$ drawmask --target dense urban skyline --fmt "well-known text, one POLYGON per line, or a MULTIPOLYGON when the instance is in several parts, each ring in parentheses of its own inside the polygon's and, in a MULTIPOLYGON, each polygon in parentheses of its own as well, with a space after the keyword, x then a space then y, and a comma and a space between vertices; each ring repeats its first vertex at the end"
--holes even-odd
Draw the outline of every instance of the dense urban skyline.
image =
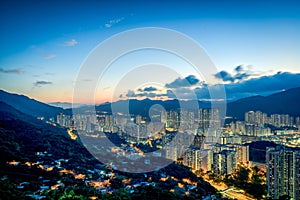
POLYGON ((275 200, 285 199, 296 200, 300 198, 300 37, 300 3, 295 1, 259 0, 248 1, 228 0, 153 1, 141 0, 124 1, 80 0, 49 1, 45 0, 4 0, 0 5, 0 199, 126 199, 130 200, 145 199, 187 199, 220 200, 231 199, 252 200, 256 199, 275 200))

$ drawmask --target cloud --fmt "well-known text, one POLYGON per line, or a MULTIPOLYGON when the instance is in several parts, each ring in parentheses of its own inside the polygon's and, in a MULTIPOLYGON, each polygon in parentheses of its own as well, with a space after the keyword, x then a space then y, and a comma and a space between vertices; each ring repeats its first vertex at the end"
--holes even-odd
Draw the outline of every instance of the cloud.
POLYGON ((0 73, 7 74, 21 74, 25 72, 21 69, 6 69, 0 68, 0 73))
POLYGON ((165 95, 165 96, 169 98, 173 98, 181 100, 187 100, 187 99, 191 100, 195 98, 195 94, 193 89, 189 88, 185 87, 187 88, 176 88, 172 90, 167 90, 167 91, 165 95))
POLYGON ((43 58, 46 59, 50 59, 56 57, 56 55, 54 54, 47 54, 43 55, 43 58))
POLYGON ((78 43, 75 39, 71 39, 71 40, 65 42, 64 45, 65 46, 74 46, 78 44, 78 43))
POLYGON ((228 90, 229 90, 233 92, 252 92, 275 91, 279 91, 284 89, 288 89, 296 87, 300 87, 300 74, 295 74, 287 72, 279 72, 275 74, 267 76, 262 76, 258 78, 256 78, 250 79, 241 83, 229 84, 227 86, 228 90))
MULTIPOLYGON (((184 100, 191 100, 195 98, 195 97, 200 100, 206 100, 211 99, 212 94, 214 99, 220 99, 227 98, 227 100, 232 101, 251 96, 259 95, 264 96, 279 92, 283 90, 287 90, 293 88, 300 87, 300 73, 296 74, 287 72, 279 72, 272 75, 268 75, 257 77, 250 77, 246 79, 242 77, 241 78, 234 75, 233 79, 243 79, 243 81, 236 81, 232 82, 230 81, 224 84, 216 84, 212 85, 206 84, 201 83, 195 87, 187 87, 191 84, 186 84, 187 80, 194 84, 199 82, 195 77, 186 79, 187 77, 183 79, 178 78, 174 81, 166 85, 165 89, 159 90, 154 90, 153 85, 143 89, 138 89, 137 91, 129 90, 126 95, 126 97, 130 97, 133 98, 137 97, 146 98, 154 98, 161 97, 173 99, 174 98, 184 100), (185 83, 181 83, 185 80, 185 83)), ((238 72, 239 76, 244 76, 244 70, 240 69, 236 70, 243 73, 239 73, 238 72)), ((125 95, 122 95, 123 99, 125 95)))
POLYGON ((243 71, 243 67, 244 66, 241 65, 237 66, 234 70, 239 73, 239 72, 243 71))
POLYGON ((44 85, 49 85, 54 84, 52 82, 48 81, 36 81, 34 84, 35 87, 40 87, 44 85))
POLYGON ((224 81, 225 82, 236 82, 245 80, 250 77, 255 75, 255 73, 247 69, 245 69, 245 67, 241 65, 238 65, 234 70, 234 74, 232 74, 228 72, 223 70, 216 74, 214 76, 219 79, 224 81))
POLYGON ((143 92, 145 93, 141 93, 135 94, 135 97, 139 97, 152 98, 157 97, 162 95, 160 94, 159 94, 151 92, 143 92))
POLYGON ((132 97, 136 97, 135 92, 132 90, 128 90, 128 93, 127 91, 126 97, 131 98, 132 97))
POLYGON ((151 87, 147 87, 143 89, 143 91, 148 92, 158 91, 157 90, 157 88, 150 86, 151 87))
POLYGON ((197 79, 194 75, 190 75, 186 77, 182 79, 183 78, 178 78, 174 81, 165 85, 165 87, 170 88, 188 87, 195 85, 198 83, 199 83, 199 79, 197 79))
POLYGON ((119 98, 125 98, 123 97, 132 98, 140 97, 145 98, 153 98, 162 96, 166 96, 165 94, 157 93, 156 94, 157 89, 156 88, 151 86, 152 87, 148 87, 143 89, 138 89, 137 91, 129 90, 127 91, 126 95, 121 94, 120 96, 119 94, 119 98))
POLYGON ((234 78, 236 80, 243 80, 249 77, 250 75, 251 74, 243 73, 239 73, 235 75, 234 78))
POLYGON ((227 81, 234 82, 234 77, 232 77, 232 75, 226 71, 221 71, 213 76, 215 76, 215 77, 222 80, 226 82, 227 81))
MULTIPOLYGON (((284 90, 291 89, 291 88, 300 87, 300 74, 295 74, 287 72, 279 72, 272 75, 262 76, 257 78, 253 78, 239 82, 233 82, 224 84, 226 95, 228 100, 234 100, 242 98, 256 95, 260 95, 264 96, 284 90)), ((222 85, 215 85, 210 87, 214 92, 218 92, 217 87, 222 85)), ((197 93, 205 94, 205 87, 200 90, 198 89, 197 93)))
POLYGON ((122 17, 121 18, 113 19, 109 20, 104 26, 107 28, 113 27, 112 26, 117 24, 124 20, 126 18, 122 17))

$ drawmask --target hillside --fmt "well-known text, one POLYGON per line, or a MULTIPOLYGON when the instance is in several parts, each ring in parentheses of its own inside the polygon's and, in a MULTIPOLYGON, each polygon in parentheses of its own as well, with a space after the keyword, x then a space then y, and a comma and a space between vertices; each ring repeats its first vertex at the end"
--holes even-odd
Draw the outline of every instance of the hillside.
MULTIPOLYGON (((244 120, 244 113, 251 110, 255 111, 259 110, 268 114, 288 114, 292 116, 300 116, 300 107, 298 103, 300 100, 300 88, 294 88, 267 96, 254 96, 241 99, 227 104, 227 116, 231 116, 240 120, 244 120)), ((47 118, 54 117, 60 112, 64 112, 71 115, 72 113, 72 109, 67 109, 65 110, 61 108, 52 106, 35 100, 22 95, 13 94, 0 90, 0 101, 15 108, 25 114, 35 117, 43 116, 47 118)), ((113 111, 116 112, 127 112, 127 107, 130 114, 139 115, 147 117, 150 108, 154 105, 161 105, 166 110, 173 110, 178 109, 180 105, 178 100, 165 100, 167 101, 144 99, 142 100, 133 99, 129 100, 123 100, 111 103, 106 103, 98 105, 95 107, 97 111, 104 111, 109 113, 113 111)), ((210 108, 210 103, 206 101, 182 101, 181 104, 184 108, 193 108, 195 104, 202 108, 210 108)), ((81 106, 83 107, 77 108, 79 112, 89 108, 92 106, 81 106)))
POLYGON ((169 191, 181 183, 187 189, 189 184, 181 180, 190 179, 197 182, 197 186, 189 192, 189 199, 197 199, 202 196, 210 194, 215 194, 216 190, 208 183, 197 177, 186 167, 181 165, 171 164, 165 168, 146 174, 132 174, 113 170, 104 166, 95 159, 84 147, 78 140, 71 140, 65 129, 47 124, 31 116, 25 114, 0 101, 0 178, 0 195, 1 199, 31 199, 25 195, 38 194, 37 198, 56 199, 65 199, 66 195, 72 196, 72 199, 84 199, 88 200, 90 196, 95 196, 99 199, 137 199, 149 199, 150 197, 154 199, 188 199, 183 190, 179 187, 177 194, 169 191), (103 194, 92 185, 98 181, 109 183, 109 188, 103 188, 113 192, 112 194, 103 194), (161 180, 162 176, 171 176, 176 178, 165 181, 161 180), (150 185, 142 185, 139 187, 133 186, 142 183, 146 183, 151 179, 150 185), (129 190, 123 190, 127 187, 134 188, 134 193, 129 193, 129 190), (127 180, 126 185, 122 180, 127 180), (56 186, 56 190, 51 188, 56 186))
POLYGON ((294 88, 288 90, 270 95, 265 97, 261 96, 255 96, 241 99, 234 102, 229 103, 227 107, 227 115, 232 116, 240 120, 244 120, 244 113, 251 110, 255 111, 259 110, 268 114, 268 115, 275 114, 288 114, 292 116, 300 116, 300 108, 299 104, 300 100, 300 88, 294 88))
POLYGON ((69 156, 78 151, 78 150, 86 152, 88 156, 89 155, 85 149, 76 141, 71 140, 65 129, 57 127, 55 127, 33 117, 25 114, 2 102, 0 102, 0 145, 1 161, 18 160, 23 160, 32 157, 34 157, 36 152, 43 152, 45 151, 52 152, 53 155, 58 158, 62 156, 69 156))
POLYGON ((40 117, 42 116, 47 118, 54 117, 59 113, 64 111, 64 109, 52 106, 49 105, 27 97, 27 96, 16 94, 9 93, 2 90, 0 90, 0 101, 1 101, 11 106, 25 114, 35 117, 40 117))

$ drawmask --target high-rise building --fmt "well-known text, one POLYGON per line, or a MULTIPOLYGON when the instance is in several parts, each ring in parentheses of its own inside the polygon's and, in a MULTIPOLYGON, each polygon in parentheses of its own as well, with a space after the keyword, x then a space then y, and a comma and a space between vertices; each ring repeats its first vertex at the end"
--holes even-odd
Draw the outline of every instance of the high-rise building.
POLYGON ((232 173, 236 168, 236 153, 235 151, 227 150, 223 150, 219 152, 213 154, 213 171, 215 174, 220 176, 232 173))
POLYGON ((112 126, 113 124, 113 116, 111 115, 106 115, 105 118, 105 126, 112 126))
POLYGON ((161 110, 160 118, 160 122, 164 124, 166 124, 167 120, 167 113, 164 109, 162 112, 161 110))
POLYGON ((200 170, 201 168, 201 148, 193 146, 191 146, 186 150, 184 155, 183 160, 184 165, 185 165, 193 169, 194 170, 200 170))
POLYGON ((262 111, 255 111, 257 112, 251 111, 245 113, 245 121, 247 124, 251 124, 261 126, 265 124, 266 122, 267 124, 267 114, 265 113, 260 112, 262 111))
POLYGON ((213 163, 213 153, 212 149, 202 149, 201 167, 201 169, 204 171, 202 172, 212 171, 213 163))
POLYGON ((296 123, 295 121, 296 125, 298 125, 299 127, 300 123, 300 117, 296 117, 296 123))
POLYGON ((168 111, 167 114, 166 129, 170 130, 171 131, 176 131, 178 130, 179 120, 179 116, 177 111, 171 110, 172 111, 168 111))
POLYGON ((198 112, 199 128, 206 129, 211 128, 209 127, 216 128, 220 127, 221 124, 220 113, 219 109, 215 108, 211 109, 199 109, 198 112))
POLYGON ((293 175, 294 179, 294 199, 300 199, 300 153, 298 152, 299 153, 295 153, 293 154, 294 168, 294 173, 293 175))
POLYGON ((180 150, 178 146, 179 145, 173 144, 175 145, 167 145, 164 147, 165 151, 165 158, 170 159, 174 161, 176 161, 180 156, 180 150))
POLYGON ((241 121, 236 121, 235 126, 235 133, 241 134, 245 134, 246 131, 245 126, 245 122, 241 121))
POLYGON ((267 162, 267 176, 268 196, 273 199, 278 199, 280 196, 287 195, 294 200, 299 199, 300 173, 299 169, 300 167, 300 151, 289 149, 287 149, 283 146, 278 146, 275 148, 267 148, 266 156, 267 162))
POLYGON ((196 137, 195 135, 193 145, 197 147, 202 147, 205 140, 205 136, 203 134, 199 135, 201 134, 196 134, 196 137))
POLYGON ((255 120, 256 122, 255 117, 255 112, 253 111, 248 111, 250 112, 246 112, 245 115, 245 122, 249 124, 255 124, 255 120))
POLYGON ((142 116, 138 115, 137 114, 135 121, 136 119, 136 124, 141 124, 142 120, 142 116))
POLYGON ((237 163, 244 164, 242 165, 247 165, 249 161, 249 145, 237 145, 236 148, 237 159, 237 163))

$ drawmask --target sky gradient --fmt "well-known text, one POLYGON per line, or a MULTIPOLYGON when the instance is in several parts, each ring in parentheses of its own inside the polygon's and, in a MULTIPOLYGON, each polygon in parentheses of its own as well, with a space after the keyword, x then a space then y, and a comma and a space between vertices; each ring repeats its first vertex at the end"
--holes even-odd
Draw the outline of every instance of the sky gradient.
MULTIPOLYGON (((225 73, 218 79, 225 81, 227 90, 235 85, 246 85, 238 98, 252 94, 267 94, 272 92, 299 86, 300 60, 300 4, 295 1, 191 1, 184 2, 178 1, 123 1, 40 1, 36 0, 14 1, 0 1, 0 29, 1 33, 0 64, 0 88, 15 93, 20 93, 45 102, 71 102, 74 82, 79 71, 81 65, 96 45, 115 34, 134 28, 151 27, 162 27, 176 30, 192 38, 202 46, 220 71, 225 73), (281 87, 270 87, 260 92, 251 90, 251 86, 259 83, 246 84, 251 79, 260 80, 266 77, 277 82, 281 87), (277 81, 284 77, 295 82, 290 84, 277 81), (242 71, 237 71, 237 66, 242 66, 242 71), (247 74, 245 77, 238 79, 243 74, 247 74)), ((130 68, 137 59, 137 63, 150 62, 149 58, 153 59, 153 62, 164 62, 175 67, 182 78, 193 75, 193 71, 183 62, 178 61, 170 56, 160 55, 154 52, 144 51, 119 61, 108 75, 106 84, 113 88, 113 82, 117 83, 122 76, 113 76, 122 68, 130 68)), ((111 100, 110 96, 112 92, 99 91, 101 93, 97 99, 98 103, 111 100)), ((165 86, 175 80, 175 78, 162 83, 163 92, 168 92, 165 86)), ((127 90, 119 93, 126 97, 127 90)), ((229 98, 235 98, 233 93, 229 98)), ((142 88, 135 88, 136 92, 142 88)))

